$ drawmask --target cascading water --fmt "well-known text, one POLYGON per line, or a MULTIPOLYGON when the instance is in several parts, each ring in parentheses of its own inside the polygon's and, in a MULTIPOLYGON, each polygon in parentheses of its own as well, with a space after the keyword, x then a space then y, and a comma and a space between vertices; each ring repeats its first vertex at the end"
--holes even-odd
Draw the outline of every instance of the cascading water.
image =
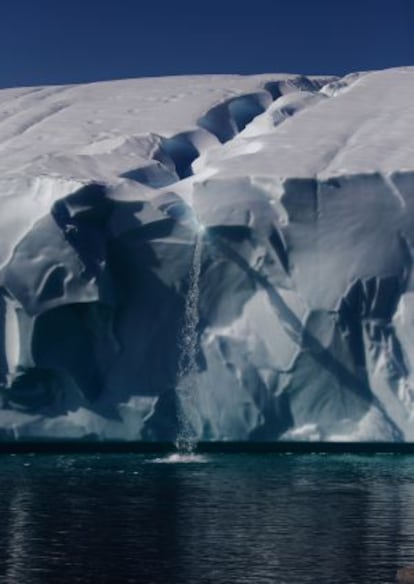
POLYGON ((203 242, 203 228, 199 227, 196 234, 195 244, 189 278, 185 307, 183 324, 179 341, 180 352, 176 390, 177 406, 178 428, 176 447, 179 453, 190 454, 194 451, 197 439, 194 421, 195 404, 194 395, 196 386, 198 369, 197 368, 198 337, 197 330, 199 319, 199 298, 200 292, 199 285, 201 266, 203 242))

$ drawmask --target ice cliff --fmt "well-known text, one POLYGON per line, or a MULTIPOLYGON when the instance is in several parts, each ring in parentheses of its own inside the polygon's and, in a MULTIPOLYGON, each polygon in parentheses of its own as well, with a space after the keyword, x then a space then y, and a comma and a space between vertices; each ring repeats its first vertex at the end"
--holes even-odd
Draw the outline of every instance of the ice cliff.
POLYGON ((192 396, 192 421, 199 438, 206 440, 414 440, 414 67, 348 75, 343 79, 289 75, 171 77, 64 86, 0 90, 0 439, 32 437, 173 440, 177 432, 176 390, 180 335, 198 226, 204 226, 199 283, 197 377, 192 396))

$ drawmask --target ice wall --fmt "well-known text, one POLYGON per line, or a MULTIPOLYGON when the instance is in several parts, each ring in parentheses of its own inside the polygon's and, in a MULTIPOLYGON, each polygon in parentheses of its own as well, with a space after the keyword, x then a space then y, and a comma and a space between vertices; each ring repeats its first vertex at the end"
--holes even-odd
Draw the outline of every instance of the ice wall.
POLYGON ((288 75, 180 77, 0 91, 0 394, 0 436, 4 439, 30 437, 171 440, 178 434, 176 389, 180 363, 179 346, 198 225, 204 225, 199 291, 198 353, 190 414, 198 437, 205 440, 413 440, 414 392, 414 278, 411 271, 414 248, 414 141, 412 137, 414 68, 351 75, 340 79, 288 75))

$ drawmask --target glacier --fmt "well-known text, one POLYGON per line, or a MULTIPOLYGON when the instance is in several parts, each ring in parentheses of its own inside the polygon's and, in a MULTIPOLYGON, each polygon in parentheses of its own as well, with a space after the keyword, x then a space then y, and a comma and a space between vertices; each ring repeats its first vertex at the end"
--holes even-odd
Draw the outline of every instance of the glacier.
POLYGON ((203 228, 198 287, 196 373, 191 384, 191 422, 197 439, 209 441, 237 440, 384 441, 414 441, 414 101, 414 68, 406 67, 352 74, 342 78, 288 74, 182 76, 125 80, 77 85, 2 89, 0 98, 0 440, 34 439, 169 440, 177 439, 177 387, 180 365, 180 338, 199 223, 203 228))

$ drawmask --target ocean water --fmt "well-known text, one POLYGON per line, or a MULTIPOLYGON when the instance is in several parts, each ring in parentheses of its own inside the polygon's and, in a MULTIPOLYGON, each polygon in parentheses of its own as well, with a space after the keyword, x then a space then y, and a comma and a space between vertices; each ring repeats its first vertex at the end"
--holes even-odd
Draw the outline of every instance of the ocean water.
POLYGON ((71 455, 4 455, 0 459, 0 581, 9 584, 55 583, 220 584, 351 584, 384 584, 394 582, 397 567, 414 564, 414 457, 397 455, 379 456, 340 455, 216 454, 179 456, 131 454, 71 455))

